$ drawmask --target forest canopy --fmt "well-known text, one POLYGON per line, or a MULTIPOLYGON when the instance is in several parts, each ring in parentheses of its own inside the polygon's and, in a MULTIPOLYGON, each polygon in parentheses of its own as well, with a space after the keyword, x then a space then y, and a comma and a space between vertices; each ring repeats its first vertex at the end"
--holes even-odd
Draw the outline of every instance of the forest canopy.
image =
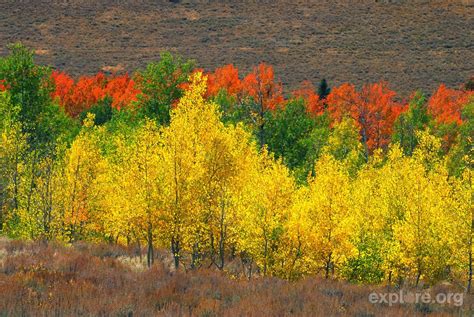
POLYGON ((252 274, 276 276, 291 280, 310 275, 339 278, 353 282, 397 284, 459 280, 471 289, 473 240, 473 184, 474 92, 469 85, 455 89, 442 85, 429 96, 416 90, 408 100, 401 100, 386 82, 369 83, 359 89, 350 83, 331 88, 323 78, 318 87, 306 81, 297 90, 285 93, 271 66, 262 62, 243 77, 234 65, 226 65, 209 72, 197 68, 194 61, 164 52, 159 60, 132 74, 98 74, 74 79, 66 73, 36 64, 33 52, 20 44, 10 45, 10 54, 0 59, 0 234, 15 238, 71 243, 82 241, 145 245, 147 252, 147 264, 152 267, 156 248, 169 249, 176 269, 197 269, 203 265, 225 270, 229 258, 241 258, 244 275, 251 279, 252 274))

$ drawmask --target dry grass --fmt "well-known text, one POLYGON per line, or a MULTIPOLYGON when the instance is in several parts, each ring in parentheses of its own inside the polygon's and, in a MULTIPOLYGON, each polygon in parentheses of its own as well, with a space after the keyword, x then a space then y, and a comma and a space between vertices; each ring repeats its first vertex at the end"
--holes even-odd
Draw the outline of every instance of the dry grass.
POLYGON ((37 55, 38 61, 56 66, 75 75, 98 72, 104 66, 122 64, 125 70, 132 71, 157 58, 161 50, 169 50, 197 60, 202 68, 208 69, 234 62, 244 73, 262 60, 275 66, 277 74, 287 87, 294 87, 306 79, 318 83, 324 76, 332 86, 346 81, 358 85, 383 79, 389 81, 394 89, 405 95, 419 88, 429 93, 442 82, 457 87, 474 74, 474 32, 474 7, 471 0, 352 0, 206 1, 184 0, 173 2, 167 0, 107 1, 77 0, 65 1, 0 1, 0 55, 6 54, 5 44, 19 40, 35 49, 48 50, 48 55, 37 55))
MULTIPOLYGON (((104 245, 79 244, 69 247, 51 244, 27 243, 2 239, 0 245, 0 316, 62 316, 66 315, 111 316, 283 316, 291 315, 312 316, 421 316, 427 313, 431 316, 444 316, 461 312, 459 308, 449 306, 381 305, 369 304, 368 294, 375 289, 380 292, 387 291, 379 287, 374 288, 352 285, 346 283, 311 278, 292 283, 274 278, 259 278, 251 280, 234 279, 214 270, 202 270, 185 273, 169 271, 159 258, 156 265, 150 269, 144 268, 137 259, 136 249, 104 245)), ((464 312, 470 304, 465 301, 464 312)), ((159 252, 159 257, 164 256, 165 252, 159 252)))

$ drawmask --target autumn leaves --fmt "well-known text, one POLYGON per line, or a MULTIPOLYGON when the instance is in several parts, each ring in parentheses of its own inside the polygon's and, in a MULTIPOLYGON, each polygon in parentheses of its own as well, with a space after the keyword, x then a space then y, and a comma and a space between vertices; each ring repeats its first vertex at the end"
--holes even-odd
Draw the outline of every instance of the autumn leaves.
POLYGON ((385 83, 368 85, 359 90, 348 84, 334 88, 323 100, 307 82, 286 101, 271 68, 263 63, 240 81, 236 67, 229 65, 207 75, 193 69, 192 64, 165 54, 161 62, 152 64, 135 77, 98 75, 74 81, 62 73, 53 73, 54 89, 43 82, 50 74, 37 78, 39 71, 27 54, 2 61, 0 75, 9 80, 0 96, 2 140, 1 150, 1 232, 13 237, 74 242, 80 240, 146 245, 148 266, 153 265, 156 247, 170 250, 176 269, 195 269, 205 265, 225 270, 229 260, 241 259, 243 273, 250 279, 255 273, 293 279, 316 274, 359 282, 379 283, 428 282, 454 278, 464 281, 472 263, 472 99, 470 90, 450 90, 443 86, 427 101, 419 94, 413 96, 408 104, 400 102, 385 83), (115 111, 108 117, 101 111, 104 101, 115 111), (15 58, 27 65, 29 70, 17 71, 15 58), (74 124, 82 117, 82 126, 74 124))

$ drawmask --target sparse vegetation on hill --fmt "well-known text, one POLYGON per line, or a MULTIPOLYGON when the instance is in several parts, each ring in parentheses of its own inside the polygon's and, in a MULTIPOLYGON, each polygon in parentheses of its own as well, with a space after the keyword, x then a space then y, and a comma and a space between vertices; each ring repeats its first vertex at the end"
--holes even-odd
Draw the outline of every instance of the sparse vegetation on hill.
MULTIPOLYGON (((179 2, 150 0, 128 1, 107 0, 103 1, 70 0, 66 1, 0 1, 0 44, 21 41, 37 51, 40 63, 52 65, 75 76, 94 74, 97 70, 131 72, 157 59, 162 51, 170 51, 198 61, 200 67, 211 70, 222 65, 233 63, 243 72, 250 72, 253 66, 263 62, 273 65, 286 90, 295 89, 303 80, 309 80, 316 84, 325 77, 331 85, 339 85, 345 82, 353 83, 359 88, 368 83, 386 80, 405 98, 416 88, 430 94, 441 82, 456 88, 474 73, 474 53, 472 27, 474 23, 474 6, 471 0, 429 0, 377 1, 373 0, 247 1, 200 1, 188 0, 179 2)), ((0 56, 9 54, 5 47, 0 47, 0 56)))

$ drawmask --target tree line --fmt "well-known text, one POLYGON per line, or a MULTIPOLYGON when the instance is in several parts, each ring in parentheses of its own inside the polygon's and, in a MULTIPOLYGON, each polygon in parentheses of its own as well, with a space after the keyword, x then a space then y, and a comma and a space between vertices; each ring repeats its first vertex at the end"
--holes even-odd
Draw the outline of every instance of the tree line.
POLYGON ((281 277, 292 280, 316 274, 363 283, 434 283, 441 280, 463 281, 470 291, 472 278, 473 193, 472 186, 474 98, 470 89, 450 89, 442 85, 429 99, 418 91, 407 101, 400 101, 386 83, 369 84, 359 90, 349 83, 330 89, 324 81, 317 91, 308 81, 286 97, 269 64, 261 64, 242 79, 234 66, 228 65, 209 73, 195 67, 195 63, 164 52, 159 61, 152 63, 132 76, 99 74, 74 80, 66 74, 34 63, 32 51, 16 43, 9 54, 0 60, 1 165, 0 174, 0 233, 16 238, 73 243, 80 240, 138 245, 145 248, 148 266, 153 265, 156 247, 169 249, 176 269, 197 269, 203 265, 225 270, 230 259, 240 259, 243 274, 249 278, 255 274, 281 277))

